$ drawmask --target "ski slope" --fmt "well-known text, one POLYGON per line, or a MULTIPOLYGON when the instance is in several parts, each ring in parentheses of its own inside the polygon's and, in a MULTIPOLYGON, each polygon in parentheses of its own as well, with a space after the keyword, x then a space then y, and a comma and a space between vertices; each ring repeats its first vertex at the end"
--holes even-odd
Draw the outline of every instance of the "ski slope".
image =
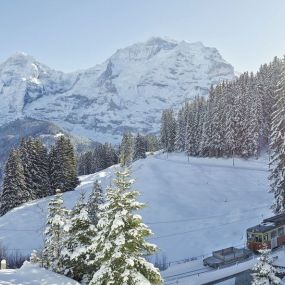
MULTIPOLYGON (((264 218, 272 214, 269 208, 273 198, 268 192, 268 168, 265 156, 258 160, 246 160, 236 159, 234 168, 231 159, 199 158, 190 157, 188 162, 184 154, 173 154, 167 155, 158 153, 143 160, 136 161, 132 166, 132 175, 136 180, 134 187, 142 192, 140 199, 149 206, 141 212, 145 222, 152 228, 154 234, 151 241, 157 244, 161 250, 160 255, 165 254, 170 262, 192 257, 207 255, 214 250, 233 245, 238 246, 243 246, 246 240, 245 232, 248 227, 259 223, 264 218)), ((11 211, 4 216, 0 218, 0 241, 11 251, 16 249, 24 254, 30 254, 31 250, 41 248, 43 241, 42 233, 44 228, 49 197, 22 205, 11 211)), ((81 185, 73 192, 64 193, 65 204, 69 209, 74 205, 81 191, 90 193, 93 182, 98 179, 104 187, 111 185, 115 170, 120 166, 113 166, 105 170, 91 175, 81 177, 81 185)))

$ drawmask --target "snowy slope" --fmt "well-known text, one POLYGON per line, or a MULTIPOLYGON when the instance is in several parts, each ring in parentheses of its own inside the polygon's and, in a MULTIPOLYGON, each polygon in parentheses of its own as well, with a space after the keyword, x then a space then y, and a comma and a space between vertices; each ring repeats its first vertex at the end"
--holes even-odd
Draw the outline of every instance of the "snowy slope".
POLYGON ((145 42, 136 44, 119 50, 103 63, 89 69, 67 74, 53 70, 25 54, 16 54, 0 65, 0 125, 20 117, 26 116, 54 122, 68 131, 99 141, 109 141, 118 139, 121 133, 126 129, 143 132, 156 132, 159 128, 159 120, 163 109, 177 106, 196 95, 206 95, 210 85, 224 80, 231 79, 235 76, 233 67, 225 61, 215 48, 206 47, 201 43, 178 42, 159 38, 152 38, 145 42))
POLYGON ((66 277, 44 269, 36 266, 26 261, 23 266, 19 269, 0 270, 0 284, 3 285, 24 285, 22 284, 29 285, 79 285, 79 283, 71 279, 66 277))
MULTIPOLYGON (((178 260, 191 257, 209 254, 211 251, 232 245, 244 245, 245 239, 245 230, 249 227, 259 223, 263 218, 271 215, 269 207, 272 201, 271 195, 267 193, 267 171, 266 158, 258 160, 237 160, 233 168, 231 159, 190 158, 189 164, 184 154, 173 154, 166 158, 165 154, 157 154, 144 160, 140 160, 134 163, 132 169, 133 175, 136 179, 135 187, 142 192, 141 199, 150 206, 142 211, 145 222, 153 229, 155 234, 151 240, 156 243, 167 256, 169 261, 178 260)), ((40 200, 28 203, 13 210, 0 218, 0 239, 10 250, 17 249, 24 253, 28 253, 33 249, 41 248, 42 242, 42 232, 45 222, 48 197, 40 200)), ((81 177, 82 184, 73 192, 65 193, 64 198, 67 207, 72 207, 79 196, 80 191, 90 192, 93 181, 99 179, 104 187, 110 185, 114 171, 117 165, 95 174, 81 177)))

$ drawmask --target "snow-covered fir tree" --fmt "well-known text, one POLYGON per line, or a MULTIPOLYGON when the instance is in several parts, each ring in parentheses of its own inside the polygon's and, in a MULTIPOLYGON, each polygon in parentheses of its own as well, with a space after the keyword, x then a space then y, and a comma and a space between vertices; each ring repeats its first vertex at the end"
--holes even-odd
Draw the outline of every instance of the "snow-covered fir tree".
POLYGON ((134 149, 133 160, 136 161, 134 160, 142 159, 146 158, 146 142, 143 136, 142 136, 138 133, 136 137, 135 136, 134 149))
POLYGON ((63 199, 61 191, 57 188, 56 193, 53 199, 51 199, 48 205, 48 211, 47 222, 45 231, 45 235, 43 255, 43 264, 49 269, 55 272, 62 272, 64 268, 63 265, 62 254, 64 239, 65 239, 64 228, 66 224, 67 218, 67 210, 63 206, 63 199))
POLYGON ((200 145, 200 143, 202 139, 202 133, 204 121, 205 116, 206 104, 204 99, 200 97, 196 97, 191 104, 187 104, 186 130, 185 135, 185 150, 187 155, 199 155, 200 145))
POLYGON ((129 171, 126 169, 116 173, 115 188, 108 189, 107 197, 107 201, 97 227, 99 231, 96 243, 95 253, 94 268, 98 267, 89 285, 101 285, 114 284, 119 285, 162 284, 162 280, 158 269, 146 261, 145 256, 150 255, 156 252, 156 246, 145 241, 145 239, 151 235, 151 231, 142 221, 141 216, 137 215, 136 211, 144 207, 144 204, 138 202, 136 199, 139 193, 130 189, 132 182, 129 178, 129 171))
POLYGON ((186 103, 185 106, 184 106, 179 110, 177 118, 177 126, 175 142, 175 150, 179 152, 185 151, 185 148, 186 140, 185 136, 187 129, 186 130, 187 124, 187 114, 188 106, 186 103))
POLYGON ((50 176, 52 191, 54 191, 57 189, 61 189, 62 192, 73 190, 79 183, 77 175, 77 168, 74 150, 73 146, 69 138, 63 135, 57 139, 55 146, 52 147, 50 151, 50 176))
POLYGON ((133 161, 134 143, 134 139, 132 134, 130 133, 124 133, 123 136, 120 148, 120 158, 119 158, 121 165, 126 166, 127 166, 133 161))
MULTIPOLYGON (((281 72, 281 59, 275 58, 273 62, 268 65, 263 65, 256 74, 245 72, 233 81, 223 82, 215 86, 210 88, 207 101, 195 98, 184 105, 178 110, 177 121, 177 127, 175 141, 175 151, 185 151, 187 155, 202 156, 213 156, 217 157, 230 156, 234 157, 239 156, 246 158, 253 156, 258 157, 263 149, 268 148, 269 136, 269 127, 271 124, 271 115, 274 110, 274 95, 279 77, 281 72)), ((171 121, 171 110, 164 110, 161 121, 161 136, 160 136, 162 147, 166 150, 173 151, 169 140, 170 121, 174 122, 175 118, 171 121)))
POLYGON ((1 196, 1 203, 0 214, 3 215, 7 213, 10 210, 29 200, 29 192, 28 192, 25 178, 24 173, 24 167, 23 167, 19 151, 17 150, 11 150, 8 160, 5 167, 3 186, 1 196))
POLYGON ((265 245, 265 249, 259 250, 260 254, 261 254, 257 263, 253 268, 252 270, 253 272, 252 276, 253 278, 252 285, 277 285, 281 284, 281 279, 275 275, 279 272, 278 271, 272 264, 272 260, 270 256, 271 251, 270 249, 266 249, 265 245))
POLYGON ((149 134, 145 136, 146 146, 146 151, 149 152, 154 152, 160 150, 161 147, 160 146, 159 138, 155 135, 149 134))
POLYGON ((166 152, 171 152, 175 150, 176 130, 176 120, 174 115, 174 111, 171 109, 167 109, 163 111, 162 116, 161 123, 160 138, 161 144, 163 148, 166 152))
POLYGON ((81 154, 80 155, 78 159, 78 174, 81 175, 85 175, 97 172, 107 168, 113 165, 118 163, 118 155, 117 150, 110 144, 106 143, 104 144, 97 144, 93 150, 88 151, 81 154))
POLYGON ((271 185, 271 191, 275 197, 275 201, 273 205, 273 209, 276 214, 285 213, 285 174, 284 170, 285 166, 285 58, 284 60, 283 68, 276 95, 273 115, 272 118, 272 130, 271 143, 270 147, 272 152, 271 157, 270 165, 271 173, 270 177, 271 185))
POLYGON ((38 251, 36 250, 32 250, 32 252, 30 258, 30 262, 34 264, 41 265, 42 265, 42 259, 39 255, 38 251))
POLYGON ((96 180, 93 185, 92 191, 89 197, 87 204, 87 208, 90 220, 91 220, 92 224, 96 226, 98 223, 101 210, 101 206, 105 203, 105 198, 102 187, 101 186, 98 181, 99 180, 96 180))
POLYGON ((66 275, 80 282, 83 278, 83 276, 89 275, 91 270, 85 262, 87 253, 86 251, 87 247, 91 245, 97 231, 95 225, 91 221, 90 216, 89 216, 84 194, 82 192, 80 198, 77 202, 75 206, 69 213, 68 221, 66 227, 64 228, 65 232, 64 234, 65 236, 63 243, 63 248, 61 252, 60 260, 62 260, 62 271, 66 275))
POLYGON ((29 200, 32 200, 50 195, 50 191, 48 161, 48 157, 47 150, 39 139, 31 138, 23 139, 19 149, 24 169, 26 185, 28 185, 29 195, 30 195, 29 200))

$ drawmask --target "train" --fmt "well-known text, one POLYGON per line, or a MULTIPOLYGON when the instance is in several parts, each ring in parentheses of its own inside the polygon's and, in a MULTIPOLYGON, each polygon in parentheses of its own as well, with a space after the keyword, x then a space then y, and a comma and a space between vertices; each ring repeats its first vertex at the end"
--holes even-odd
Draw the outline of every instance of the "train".
POLYGON ((212 256, 204 258, 203 263, 205 266, 209 266, 213 268, 218 268, 224 266, 230 265, 247 259, 254 254, 256 254, 259 250, 263 248, 274 249, 285 245, 285 213, 283 213, 263 220, 261 224, 251 227, 246 230, 247 240, 247 248, 237 249, 239 248, 231 247, 212 252, 212 256))

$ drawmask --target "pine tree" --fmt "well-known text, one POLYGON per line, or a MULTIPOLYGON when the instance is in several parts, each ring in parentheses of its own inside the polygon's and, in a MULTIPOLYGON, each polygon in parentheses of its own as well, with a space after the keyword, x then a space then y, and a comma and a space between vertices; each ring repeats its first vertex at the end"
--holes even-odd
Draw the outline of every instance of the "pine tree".
POLYGON ((78 187, 79 181, 77 175, 77 169, 75 156, 73 146, 69 138, 64 136, 60 136, 56 142, 55 146, 52 147, 50 153, 49 157, 50 163, 50 174, 52 193, 57 189, 61 189, 63 193, 64 192, 74 190, 77 185, 78 187))
POLYGON ((49 166, 48 153, 47 149, 39 139, 35 139, 34 142, 33 142, 36 154, 36 159, 35 163, 37 164, 37 172, 35 175, 35 180, 37 180, 38 187, 37 192, 37 197, 40 198, 48 196, 53 194, 51 191, 50 185, 49 172, 49 166))
POLYGON ((62 145, 61 149, 60 147, 59 147, 63 152, 63 162, 62 160, 64 173, 65 180, 64 191, 69 191, 73 190, 79 185, 79 181, 77 175, 77 171, 76 160, 73 146, 69 138, 65 137, 66 136, 61 136, 58 141, 58 145, 62 145))
POLYGON ((154 135, 149 134, 145 136, 146 144, 146 151, 149 152, 154 152, 159 150, 160 148, 159 138, 158 137, 154 135))
POLYGON ((30 257, 30 261, 33 265, 34 264, 40 265, 42 262, 41 258, 36 250, 32 250, 32 252, 30 257))
POLYGON ((163 148, 166 152, 171 152, 175 150, 176 129, 176 120, 174 116, 174 113, 172 109, 167 109, 163 111, 162 116, 161 123, 160 138, 161 144, 163 148))
POLYGON ((188 107, 186 103, 185 106, 184 106, 179 110, 177 120, 177 128, 175 142, 175 150, 181 152, 185 150, 186 146, 186 136, 187 118, 187 111, 188 107))
POLYGON ((285 166, 285 62, 284 60, 283 70, 279 84, 279 88, 276 93, 274 109, 272 120, 271 141, 270 147, 272 151, 271 159, 270 164, 271 172, 270 177, 271 185, 271 191, 275 197, 275 201, 272 207, 276 214, 285 213, 285 174, 284 170, 285 166))
POLYGON ((60 190, 56 190, 56 194, 53 199, 50 200, 48 207, 48 214, 46 227, 45 232, 45 237, 43 254, 43 258, 45 266, 49 269, 55 272, 63 272, 63 262, 61 253, 63 249, 63 245, 65 237, 64 232, 64 227, 66 223, 67 214, 67 210, 63 206, 63 199, 62 194, 60 190))
POLYGON ((275 275, 279 272, 278 271, 277 269, 273 267, 272 263, 272 259, 270 257, 271 250, 269 249, 263 249, 259 251, 261 255, 258 262, 253 268, 253 272, 255 272, 251 275, 253 276, 253 280, 252 285, 276 285, 281 284, 281 279, 275 275))
POLYGON ((62 154, 55 145, 52 145, 49 154, 49 175, 50 179, 51 193, 55 194, 56 189, 62 189, 64 184, 64 174, 61 161, 63 160, 62 154))
POLYGON ((61 252, 61 256, 60 260, 62 260, 64 274, 80 282, 91 270, 89 266, 85 262, 87 255, 86 249, 91 245, 97 231, 95 225, 92 223, 88 214, 87 207, 85 200, 84 194, 82 193, 79 199, 74 208, 70 211, 69 216, 68 225, 65 229, 65 237, 63 244, 63 249, 61 252))
POLYGON ((93 188, 88 200, 87 206, 89 217, 93 225, 94 224, 96 227, 99 220, 99 216, 101 211, 101 208, 105 202, 105 198, 104 195, 103 190, 98 181, 96 180, 94 183, 93 188))
POLYGON ((4 175, 3 188, 1 196, 1 203, 0 214, 3 215, 7 213, 7 212, 23 203, 27 202, 29 199, 29 194, 27 188, 24 174, 24 170, 20 156, 19 150, 12 150, 7 161, 5 168, 4 175))
POLYGON ((253 156, 258 157, 260 152, 261 145, 262 129, 262 110, 261 101, 257 87, 252 73, 251 75, 248 91, 247 98, 247 104, 246 119, 245 126, 246 126, 244 143, 242 147, 242 156, 246 158, 253 156))
POLYGON ((26 184, 28 188, 29 194, 29 200, 32 200, 50 195, 50 190, 48 168, 48 159, 47 150, 44 146, 40 140, 32 138, 22 140, 19 150, 21 155, 21 159, 23 164, 26 184))
POLYGON ((120 148, 120 161, 121 165, 126 166, 130 165, 130 164, 133 160, 134 142, 134 141, 133 137, 131 133, 124 133, 123 136, 120 148))
POLYGON ((95 273, 89 285, 100 285, 115 284, 119 285, 151 284, 162 284, 162 280, 159 271, 151 264, 146 261, 144 256, 152 254, 156 251, 156 247, 144 240, 151 235, 151 231, 146 225, 142 223, 142 218, 134 213, 145 206, 135 200, 139 193, 135 191, 130 191, 131 183, 127 169, 116 174, 115 184, 116 188, 108 190, 107 202, 100 220, 97 227, 99 231, 97 240, 96 255, 94 262, 99 268, 95 273))
POLYGON ((146 158, 146 142, 143 136, 142 136, 138 133, 135 139, 134 148, 134 152, 133 159, 134 161, 139 159, 143 159, 146 158))
MULTIPOLYGON (((211 88, 209 92, 209 96, 207 102, 207 106, 205 114, 202 132, 201 140, 199 146, 199 151, 200 155, 205 156, 212 156, 211 144, 213 136, 213 122, 212 122, 214 114, 215 106, 215 95, 214 88, 212 85, 211 88)), ((189 141, 188 144, 190 144, 189 141)), ((189 145, 188 148, 189 150, 189 145)))

